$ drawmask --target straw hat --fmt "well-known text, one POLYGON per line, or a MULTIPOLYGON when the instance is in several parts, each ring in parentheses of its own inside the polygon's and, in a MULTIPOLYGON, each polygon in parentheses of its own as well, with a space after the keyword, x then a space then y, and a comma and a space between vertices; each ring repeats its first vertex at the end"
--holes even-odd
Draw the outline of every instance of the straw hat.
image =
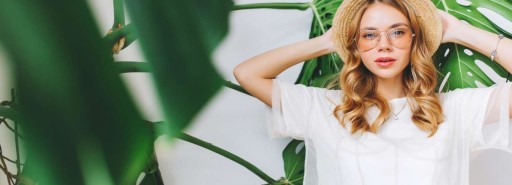
MULTIPOLYGON (((411 6, 415 15, 410 16, 416 16, 424 35, 428 38, 426 42, 429 52, 433 55, 441 43, 442 37, 442 25, 441 18, 437 14, 435 5, 429 0, 402 0, 403 3, 411 6)), ((351 39, 346 39, 348 36, 348 29, 346 25, 355 20, 355 13, 358 7, 365 3, 366 0, 344 0, 337 10, 333 20, 333 34, 334 44, 337 52, 343 61, 348 60, 349 52, 346 47, 351 43, 345 43, 351 39)))

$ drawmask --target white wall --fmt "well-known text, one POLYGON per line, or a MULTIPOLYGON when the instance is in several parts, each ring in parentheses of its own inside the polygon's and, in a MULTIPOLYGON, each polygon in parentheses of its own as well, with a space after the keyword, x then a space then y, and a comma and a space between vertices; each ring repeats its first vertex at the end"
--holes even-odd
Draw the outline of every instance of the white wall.
MULTIPOLYGON (((234 153, 254 164, 275 179, 280 178, 284 173, 281 152, 290 139, 272 140, 268 139, 265 125, 264 114, 265 105, 253 98, 227 88, 223 88, 209 103, 195 120, 186 132, 234 153)), ((253 56, 270 49, 301 40, 307 39, 312 17, 311 11, 283 10, 244 10, 232 12, 230 19, 230 27, 229 34, 214 54, 214 63, 225 79, 237 83, 232 74, 232 69, 239 63, 253 56)), ((241 166, 218 155, 195 145, 177 140, 172 143, 166 142, 164 138, 160 138, 156 143, 160 167, 165 183, 171 185, 209 185, 213 184, 234 185, 264 184, 265 182, 241 166)), ((512 183, 512 176, 508 174, 512 169, 512 155, 498 151, 474 153, 471 165, 471 185, 505 185, 512 183)), ((162 115, 158 108, 154 91, 150 82, 150 75, 142 73, 134 73, 122 75, 132 93, 144 116, 148 119, 154 121, 161 120, 162 115)), ((88 0, 98 21, 101 33, 105 35, 113 20, 112 0, 88 0)), ((119 60, 145 61, 137 41, 115 57, 119 60)), ((12 135, 6 131, 5 126, 0 125, 0 142, 6 155, 10 157, 14 157, 14 152, 12 135)), ((11 99, 9 90, 12 86, 9 80, 0 80, 0 100, 11 99)), ((293 83, 302 65, 297 65, 284 72, 280 77, 293 83)), ((6 61, 5 56, 0 47, 0 79, 9 79, 9 70, 5 67, 6 61)), ((299 2, 292 0, 236 0, 235 4, 241 4, 261 2, 299 2)), ((7 184, 0 172, 0 185, 7 184)))

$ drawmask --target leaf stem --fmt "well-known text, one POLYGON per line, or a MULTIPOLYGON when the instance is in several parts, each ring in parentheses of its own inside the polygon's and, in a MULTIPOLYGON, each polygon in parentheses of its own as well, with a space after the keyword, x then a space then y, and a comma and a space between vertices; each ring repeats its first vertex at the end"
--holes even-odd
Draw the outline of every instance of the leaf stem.
POLYGON ((117 29, 103 38, 107 44, 109 48, 113 47, 122 37, 126 37, 126 39, 123 49, 125 48, 138 38, 138 36, 132 23, 127 25, 122 27, 123 28, 117 29))
MULTIPOLYGON (((8 124, 6 120, 8 118, 2 117, 4 118, 0 118, 0 124, 3 123, 4 123, 4 124, 10 131, 15 132, 16 132, 16 129, 12 127, 8 124)), ((15 133, 21 138, 23 138, 23 136, 19 133, 15 133)))
POLYGON ((449 8, 446 2, 444 1, 446 0, 441 0, 442 3, 444 7, 445 11, 445 12, 449 12, 450 9, 449 8))
POLYGON ((250 94, 246 91, 240 86, 235 84, 230 81, 225 81, 224 83, 224 87, 225 86, 232 89, 245 94, 251 96, 253 95, 250 94))
POLYGON ((180 133, 175 137, 180 139, 202 147, 216 153, 233 161, 243 166, 247 169, 249 170, 268 183, 272 184, 276 183, 276 181, 252 164, 245 160, 227 151, 212 144, 199 139, 189 135, 185 133, 180 133))
MULTIPOLYGON (((16 162, 15 162, 17 169, 16 175, 19 175, 21 172, 21 161, 19 143, 19 139, 21 136, 19 132, 18 126, 18 122, 17 121, 13 121, 14 123, 15 144, 16 156, 16 162)), ((11 101, 12 105, 15 105, 17 104, 15 90, 13 89, 11 89, 11 101)), ((7 124, 7 122, 4 123, 7 124)), ((15 180, 18 181, 18 179, 15 180)), ((13 106, 15 107, 17 106, 13 106)))
POLYGON ((115 62, 114 63, 119 73, 124 73, 143 72, 151 72, 150 68, 147 62, 126 61, 117 61, 115 62))
POLYGON ((124 0, 113 0, 114 14, 114 22, 112 26, 113 31, 114 30, 118 28, 118 25, 120 25, 124 26, 125 24, 124 6, 124 0))
POLYGON ((14 178, 14 175, 10 172, 9 171, 4 159, 3 152, 1 152, 2 151, 0 146, 0 154, 1 155, 0 162, 1 162, 0 167, 5 174, 7 178, 7 181, 9 185, 13 185, 14 183, 12 179, 13 176, 14 178))
MULTIPOLYGON (((124 73, 143 72, 151 72, 149 65, 145 62, 125 61, 116 61, 115 64, 119 73, 124 73)), ((240 86, 235 84, 230 81, 225 81, 223 85, 227 87, 250 96, 252 96, 240 86)))
POLYGON ((13 108, 0 107, 0 117, 4 117, 11 120, 16 121, 18 120, 19 116, 17 112, 13 110, 11 109, 13 108))
POLYGON ((305 10, 309 8, 310 7, 309 3, 254 3, 252 4, 234 5, 232 9, 230 10, 235 11, 235 10, 254 9, 260 9, 264 8, 273 9, 290 9, 305 10))

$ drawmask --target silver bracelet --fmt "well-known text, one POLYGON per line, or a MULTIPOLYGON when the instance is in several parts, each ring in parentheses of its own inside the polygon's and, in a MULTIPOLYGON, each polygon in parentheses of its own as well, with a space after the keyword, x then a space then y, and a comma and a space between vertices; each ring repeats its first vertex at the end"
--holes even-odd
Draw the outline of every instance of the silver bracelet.
POLYGON ((495 58, 497 54, 497 50, 500 42, 504 37, 504 35, 503 34, 499 34, 498 37, 498 42, 497 42, 495 50, 492 51, 490 56, 491 62, 494 61, 495 58))

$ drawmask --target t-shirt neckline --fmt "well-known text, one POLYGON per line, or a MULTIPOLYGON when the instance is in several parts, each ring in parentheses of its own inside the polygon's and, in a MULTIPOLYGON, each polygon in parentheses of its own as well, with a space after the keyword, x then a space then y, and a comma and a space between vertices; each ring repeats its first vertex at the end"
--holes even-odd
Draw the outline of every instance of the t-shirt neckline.
POLYGON ((406 100, 406 96, 403 97, 395 98, 388 100, 388 103, 394 103, 401 102, 406 100))

